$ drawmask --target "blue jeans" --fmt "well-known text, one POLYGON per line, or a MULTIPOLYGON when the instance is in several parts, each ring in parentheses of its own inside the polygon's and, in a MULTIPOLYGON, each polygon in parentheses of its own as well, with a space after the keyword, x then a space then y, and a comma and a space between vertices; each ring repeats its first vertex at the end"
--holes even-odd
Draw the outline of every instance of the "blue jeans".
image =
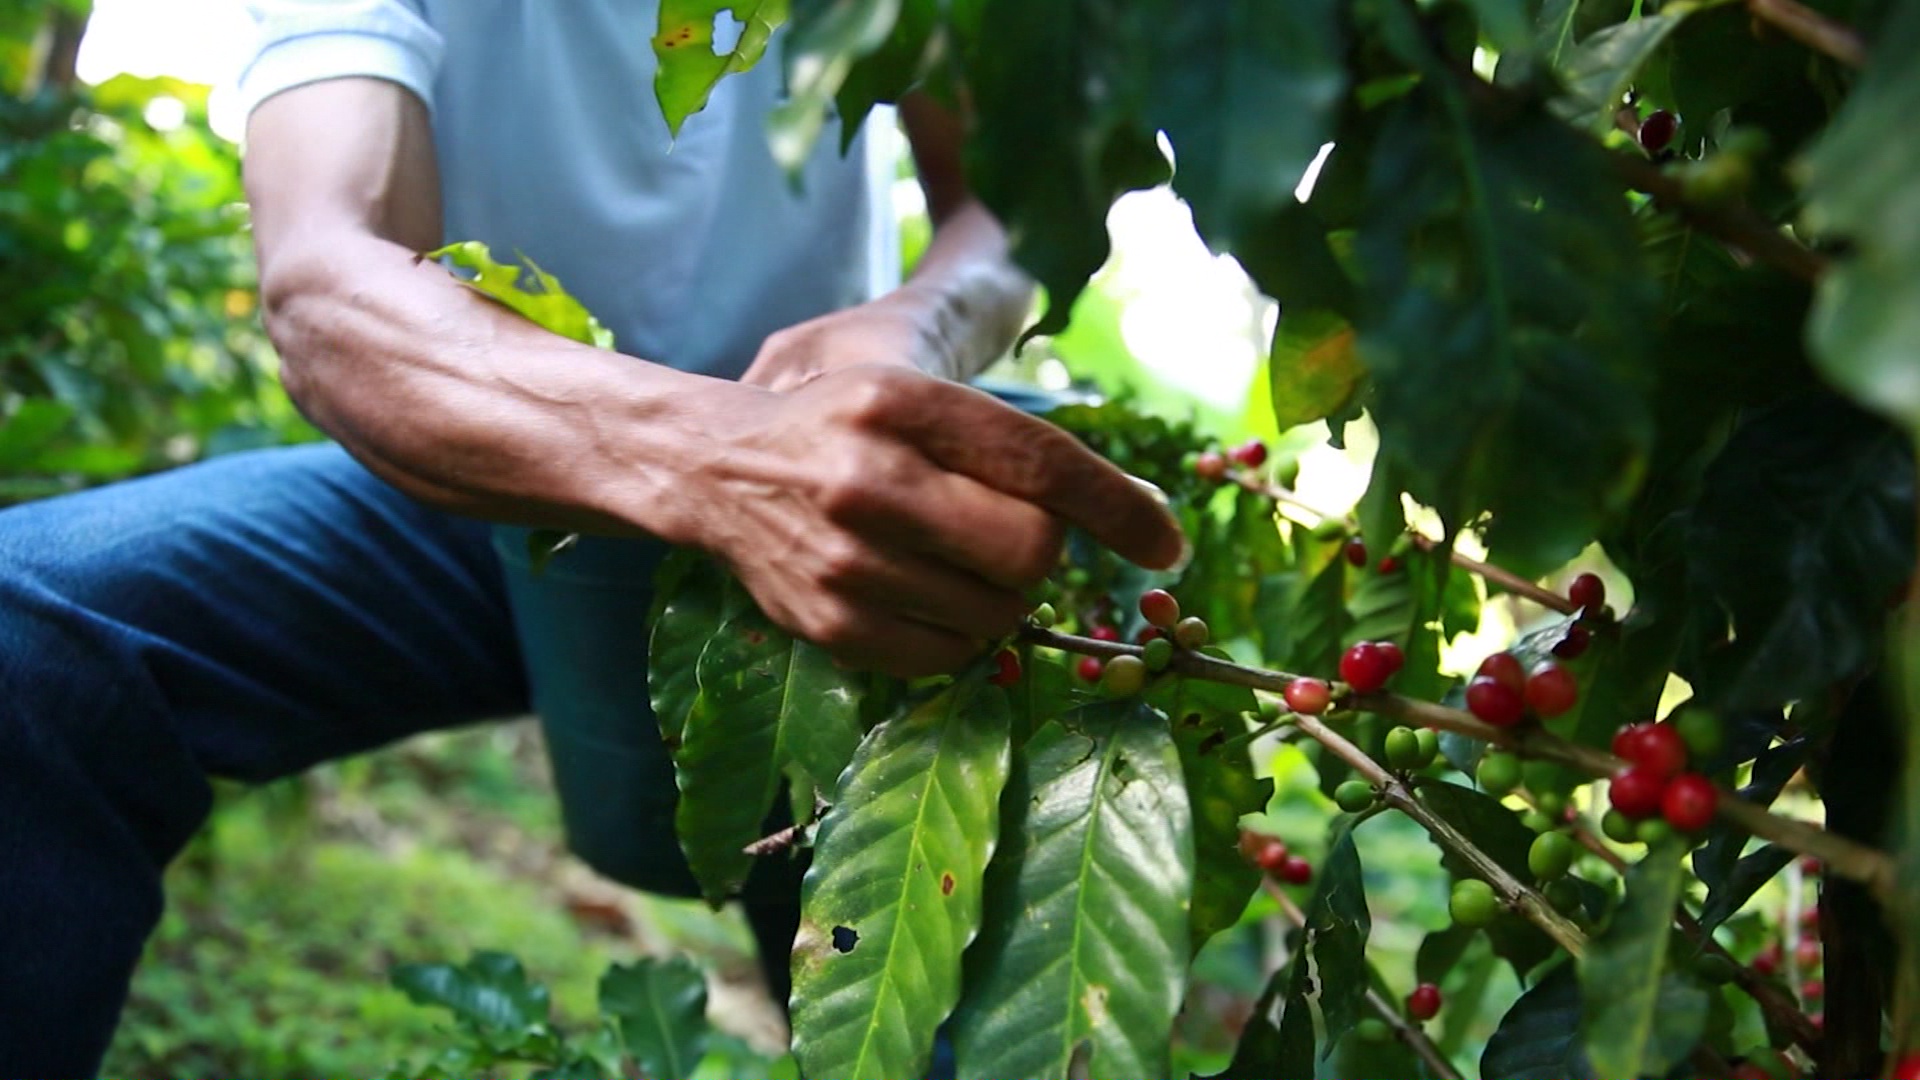
MULTIPOLYGON (((559 735, 553 750, 564 783, 567 759, 613 753, 593 741, 602 736, 657 751, 658 741, 632 736, 652 723, 644 691, 645 573, 632 542, 591 542, 538 580, 502 568, 489 525, 434 513, 396 492, 330 445, 242 453, 155 476, 0 512, 0 1076, 93 1076, 112 1034, 134 965, 162 910, 161 873, 209 813, 209 776, 261 783, 421 732, 538 710, 559 735), (603 633, 563 632, 594 595, 629 614, 603 633), (523 647, 516 625, 546 628, 523 647)), ((603 871, 638 886, 679 893, 690 884, 671 831, 672 775, 663 753, 625 763, 650 782, 615 787, 587 820, 568 825, 599 830, 603 871), (638 843, 608 845, 605 823, 625 821, 638 843)), ((795 920, 798 868, 770 860, 751 914, 778 991, 795 920)), ((513 537, 503 530, 501 551, 516 557, 513 537)))
MULTIPOLYGON (((422 732, 537 711, 545 724, 570 844, 597 870, 637 888, 692 896, 693 885, 672 832, 673 780, 644 692, 649 570, 661 551, 649 542, 586 540, 535 578, 525 570, 524 532, 438 514, 399 494, 331 445, 246 452, 130 482, 0 511, 0 1077, 93 1076, 111 1037, 137 959, 162 910, 161 873, 208 815, 211 776, 262 783, 422 732)), ((761 859, 746 887, 747 911, 776 1000, 785 1001, 802 862, 761 859)), ((1068 399, 1015 387, 992 388, 1004 401, 1037 413, 1068 399)))

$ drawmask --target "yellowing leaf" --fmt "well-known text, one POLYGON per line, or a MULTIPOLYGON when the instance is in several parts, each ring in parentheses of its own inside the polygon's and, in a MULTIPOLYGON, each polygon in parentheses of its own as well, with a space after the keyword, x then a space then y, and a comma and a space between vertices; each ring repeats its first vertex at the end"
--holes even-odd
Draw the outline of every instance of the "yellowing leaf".
POLYGON ((1282 316, 1273 341, 1270 366, 1271 394, 1277 429, 1282 430, 1327 417, 1340 409, 1351 397, 1364 371, 1355 351, 1355 332, 1344 319, 1328 311, 1307 310, 1282 316))
POLYGON ((614 336, 576 299, 566 292, 556 277, 542 270, 529 259, 525 260, 539 291, 531 291, 521 286, 522 268, 496 261, 486 244, 467 240, 425 254, 428 259, 443 259, 475 276, 463 280, 466 285, 519 313, 543 328, 567 338, 604 349, 613 349, 614 336))
POLYGON ((657 60, 655 93, 671 133, 677 136, 686 118, 704 108, 713 90, 725 76, 750 70, 763 56, 772 33, 788 18, 789 0, 661 0, 657 32, 652 42, 657 60), (730 51, 716 52, 714 22, 722 12, 729 12, 744 26, 730 51))

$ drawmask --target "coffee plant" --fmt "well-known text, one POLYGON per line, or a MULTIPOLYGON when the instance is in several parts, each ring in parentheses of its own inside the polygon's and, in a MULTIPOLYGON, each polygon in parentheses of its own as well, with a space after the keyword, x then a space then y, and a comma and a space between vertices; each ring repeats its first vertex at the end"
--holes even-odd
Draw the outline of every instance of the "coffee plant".
MULTIPOLYGON (((1323 422, 1336 445, 1363 414, 1379 435, 1370 483, 1353 514, 1316 507, 1293 490, 1294 461, 1110 406, 1063 409, 1051 418, 1167 494, 1195 549, 1178 573, 1145 573, 1075 536, 1025 629, 955 676, 907 686, 844 671, 769 620, 713 562, 684 552, 664 569, 649 655, 653 706, 678 768, 680 842, 710 901, 724 901, 759 859, 810 854, 790 1000, 795 1057, 807 1077, 921 1076, 944 1037, 963 1076, 1164 1077, 1196 950, 1262 900, 1294 928, 1222 1076, 1461 1076, 1476 1071, 1426 1030, 1450 1006, 1440 983, 1481 935, 1520 985, 1476 1066, 1482 1077, 1920 1076, 1920 733, 1906 700, 1920 665, 1908 594, 1915 556, 1914 433, 1920 422, 1920 158, 1920 0, 792 0, 664 0, 657 94, 676 132, 726 74, 758 62, 781 23, 791 100, 772 120, 773 153, 798 163, 835 113, 850 132, 878 105, 919 89, 965 108, 968 177, 1048 296, 1033 333, 1057 331, 1108 252, 1106 212, 1122 192, 1171 181, 1204 238, 1283 305, 1263 388, 1282 427, 1323 422), (1370 960, 1365 838, 1381 815, 1403 815, 1429 835, 1451 877, 1450 926, 1425 938, 1410 994, 1399 998, 1370 960), (1307 747, 1325 795, 1324 837, 1273 835, 1262 759, 1278 741, 1307 747), (1520 634, 1464 666, 1446 648, 1496 602, 1520 613, 1520 634), (1734 933, 1733 918, 1777 878, 1794 901, 1777 925, 1734 933), (728 8, 747 25, 730 53, 713 49, 713 20, 728 8), (783 797, 801 824, 762 836, 783 797)), ((458 249, 480 286, 585 341, 597 328, 550 280, 528 293, 477 249, 458 249)))

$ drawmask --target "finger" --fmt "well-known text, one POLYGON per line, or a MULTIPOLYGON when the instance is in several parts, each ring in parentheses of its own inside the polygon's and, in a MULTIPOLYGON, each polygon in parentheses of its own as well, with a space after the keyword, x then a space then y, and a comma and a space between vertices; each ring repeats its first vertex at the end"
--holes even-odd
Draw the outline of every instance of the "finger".
POLYGON ((1097 455, 1064 430, 997 401, 991 395, 956 384, 928 380, 900 395, 883 420, 942 467, 972 478, 996 490, 1036 504, 1081 527, 1117 553, 1144 567, 1172 567, 1186 556, 1186 541, 1172 515, 1152 490, 1097 455))
POLYGON ((910 549, 1007 590, 1022 591, 1040 582, 1057 566, 1064 540, 1064 527, 1057 517, 1035 504, 997 490, 961 473, 929 468, 913 487, 892 489, 891 505, 883 504, 875 527, 910 549))
POLYGON ((909 679, 957 671, 981 653, 979 643, 965 636, 905 618, 884 615, 863 619, 862 633, 837 642, 829 651, 836 662, 855 670, 878 671, 895 677, 909 679))
POLYGON ((1001 587, 934 559, 904 552, 877 553, 875 562, 858 580, 846 583, 847 593, 860 602, 927 625, 981 641, 1002 637, 1016 630, 1029 607, 1018 591, 1001 587))

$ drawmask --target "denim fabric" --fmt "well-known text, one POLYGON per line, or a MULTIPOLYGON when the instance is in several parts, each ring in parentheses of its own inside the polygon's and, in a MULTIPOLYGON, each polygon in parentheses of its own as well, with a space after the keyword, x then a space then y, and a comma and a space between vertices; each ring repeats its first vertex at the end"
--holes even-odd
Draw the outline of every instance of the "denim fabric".
MULTIPOLYGON (((587 541, 537 578, 524 571, 524 534, 429 511, 383 483, 332 445, 242 453, 136 481, 0 511, 0 1077, 91 1077, 112 1035, 134 966, 162 908, 161 873, 208 815, 211 776, 260 783, 422 732, 541 710, 572 846, 603 874, 657 891, 688 893, 692 885, 671 830, 674 783, 646 702, 644 671, 648 567, 661 553, 647 542, 587 541)), ((748 885, 748 911, 777 1000, 784 1000, 801 862, 765 859, 748 885)), ((1058 400, 1001 391, 1013 403, 1038 412, 1058 400)), ((934 1076, 951 1075, 944 1039, 934 1076)))

